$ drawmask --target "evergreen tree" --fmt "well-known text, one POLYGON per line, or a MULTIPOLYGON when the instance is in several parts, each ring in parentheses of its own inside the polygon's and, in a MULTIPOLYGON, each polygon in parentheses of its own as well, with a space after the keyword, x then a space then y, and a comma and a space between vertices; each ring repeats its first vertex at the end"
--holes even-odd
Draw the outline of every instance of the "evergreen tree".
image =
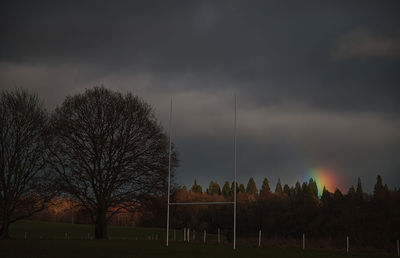
POLYGON ((387 184, 385 184, 383 189, 385 193, 388 193, 389 192, 387 184))
POLYGON ((270 193, 270 191, 269 182, 267 178, 266 177, 263 181, 261 191, 260 189, 260 194, 262 195, 266 195, 270 193))
POLYGON ((245 193, 246 192, 245 189, 244 184, 240 184, 238 188, 238 192, 245 193))
POLYGON ((297 181, 295 185, 295 194, 298 195, 301 193, 301 186, 299 181, 297 181))
POLYGON ((334 200, 339 201, 341 201, 343 199, 343 195, 341 191, 337 188, 336 189, 334 193, 334 197, 333 195, 334 200))
POLYGON ((362 187, 361 180, 359 177, 358 179, 356 193, 356 195, 357 199, 362 200, 363 196, 363 192, 362 187))
POLYGON ((218 194, 219 195, 221 194, 221 190, 219 184, 217 182, 211 181, 210 182, 208 190, 207 188, 207 193, 210 195, 218 194))
POLYGON ((230 185, 228 181, 226 181, 222 189, 222 194, 226 197, 231 197, 232 195, 232 193, 230 185))
POLYGON ((296 194, 295 189, 293 186, 291 188, 290 186, 289 195, 292 200, 295 196, 296 194))
POLYGON ((258 192, 258 188, 257 190, 256 184, 253 178, 251 177, 248 182, 246 190, 246 193, 252 195, 256 195, 258 192))
POLYGON ((384 188, 382 183, 382 179, 380 175, 378 175, 377 178, 377 182, 374 187, 374 195, 375 199, 376 197, 380 197, 382 194, 384 188))
POLYGON ((216 193, 219 195, 223 194, 222 193, 220 185, 216 182, 215 183, 216 193))
POLYGON ((321 201, 325 203, 329 202, 329 201, 331 198, 331 193, 327 190, 325 186, 324 186, 321 197, 321 201))
POLYGON ((308 186, 306 182, 303 182, 301 189, 301 191, 303 194, 307 194, 308 192, 308 186))
POLYGON ((183 185, 182 190, 185 190, 186 192, 187 188, 186 185, 183 185))
POLYGON ((289 196, 290 196, 290 189, 288 185, 289 184, 285 184, 283 190, 283 192, 289 196))
POLYGON ((280 180, 280 178, 278 178, 278 181, 275 189, 275 193, 283 193, 282 186, 280 180))
MULTIPOLYGON (((233 196, 234 193, 234 182, 232 182, 231 187, 231 192, 233 196)), ((238 194, 239 190, 239 186, 237 182, 236 183, 236 191, 238 194)))
POLYGON ((192 191, 192 192, 200 194, 202 193, 202 189, 201 185, 197 184, 197 180, 195 179, 194 183, 191 189, 192 191))
POLYGON ((308 192, 312 195, 316 197, 318 197, 318 188, 316 182, 311 178, 310 178, 308 186, 308 192))
POLYGON ((350 198, 354 198, 355 196, 355 189, 353 185, 352 184, 348 191, 347 196, 350 198))

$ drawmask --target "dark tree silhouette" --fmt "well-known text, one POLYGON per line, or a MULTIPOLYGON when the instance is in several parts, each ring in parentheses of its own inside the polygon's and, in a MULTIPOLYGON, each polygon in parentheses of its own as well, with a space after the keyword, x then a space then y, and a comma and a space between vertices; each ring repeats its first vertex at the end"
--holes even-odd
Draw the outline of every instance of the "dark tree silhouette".
POLYGON ((222 194, 221 193, 221 190, 219 184, 217 182, 211 181, 210 180, 209 187, 206 192, 211 195, 217 194, 218 195, 222 194))
POLYGON ((270 193, 271 192, 270 189, 269 182, 267 178, 265 178, 262 183, 262 186, 260 191, 260 195, 263 196, 264 196, 270 193))
POLYGON ((290 196, 290 188, 288 184, 285 184, 283 188, 283 192, 287 195, 290 196))
POLYGON ((383 182, 382 184, 382 179, 380 175, 377 176, 377 181, 374 187, 374 198, 378 198, 382 196, 384 189, 383 182))
POLYGON ((318 187, 315 181, 311 178, 309 179, 308 190, 311 195, 312 195, 316 197, 318 197, 318 187))
POLYGON ((17 220, 29 217, 35 213, 45 208, 52 197, 51 176, 46 168, 45 156, 46 146, 46 137, 45 132, 48 119, 48 115, 38 97, 23 90, 16 90, 9 92, 5 91, 1 92, 0 99, 0 224, 0 238, 9 238, 9 225, 17 220))
POLYGON ((258 190, 257 189, 256 184, 253 178, 251 177, 248 182, 246 189, 246 193, 251 195, 255 195, 258 194, 258 190))
MULTIPOLYGON (((75 96, 67 97, 62 106, 57 108, 51 117, 51 130, 53 137, 53 146, 51 158, 52 167, 58 172, 58 181, 60 189, 73 198, 88 211, 95 226, 95 235, 97 239, 107 238, 107 226, 112 216, 122 209, 134 210, 138 203, 155 196, 165 194, 168 173, 169 141, 162 128, 155 118, 151 106, 138 97, 128 93, 124 95, 101 87, 95 87, 75 96)), ((177 156, 173 150, 172 161, 172 169, 177 165, 177 156)))
POLYGON ((202 189, 201 185, 197 184, 197 180, 195 179, 194 183, 191 189, 193 192, 201 194, 202 193, 202 189))
POLYGON ((237 192, 240 193, 245 193, 246 191, 244 185, 245 184, 240 184, 237 188, 237 192))
POLYGON ((355 197, 355 189, 353 185, 351 185, 348 191, 347 196, 352 199, 353 198, 355 197))
POLYGON ((226 197, 231 197, 232 195, 232 193, 229 182, 227 180, 223 186, 222 190, 222 194, 226 197))
POLYGON ((357 183, 356 195, 357 199, 362 200, 363 198, 363 191, 362 187, 361 180, 359 177, 357 183))
POLYGON ((275 189, 275 193, 283 193, 282 185, 281 184, 280 179, 278 179, 278 182, 275 189))
POLYGON ((334 193, 333 197, 335 201, 342 201, 343 197, 343 196, 342 192, 338 189, 336 189, 334 193))
POLYGON ((301 193, 301 185, 299 181, 297 181, 295 185, 295 194, 297 195, 301 193))
MULTIPOLYGON (((237 193, 244 193, 246 192, 244 184, 240 184, 240 186, 236 181, 236 189, 237 193)), ((231 187, 231 191, 233 195, 234 192, 234 182, 232 182, 231 187)))
POLYGON ((332 194, 327 190, 325 186, 324 186, 321 197, 321 201, 324 203, 328 203, 331 199, 332 194))

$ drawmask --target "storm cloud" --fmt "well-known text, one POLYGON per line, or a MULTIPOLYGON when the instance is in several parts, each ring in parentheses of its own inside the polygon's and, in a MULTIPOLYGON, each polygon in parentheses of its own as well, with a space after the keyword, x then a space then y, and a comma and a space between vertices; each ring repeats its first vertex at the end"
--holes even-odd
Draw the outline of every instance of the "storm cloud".
POLYGON ((61 104, 65 96, 77 93, 96 84, 124 92, 131 91, 143 97, 153 105, 157 116, 166 129, 168 125, 169 100, 172 96, 174 105, 173 138, 180 153, 181 165, 178 171, 178 182, 191 185, 195 178, 205 186, 211 180, 232 180, 233 160, 233 95, 238 97, 238 179, 245 184, 251 175, 259 182, 267 176, 274 185, 279 177, 283 183, 293 184, 298 180, 306 180, 310 170, 319 167, 327 167, 341 179, 337 186, 344 191, 361 176, 365 190, 371 192, 377 174, 381 174, 390 187, 400 187, 400 72, 400 20, 398 16, 400 6, 397 1, 308 2, 286 1, 119 1, 73 2, 57 3, 53 1, 3 1, 0 10, 0 88, 5 89, 23 87, 39 94, 50 109, 61 104))

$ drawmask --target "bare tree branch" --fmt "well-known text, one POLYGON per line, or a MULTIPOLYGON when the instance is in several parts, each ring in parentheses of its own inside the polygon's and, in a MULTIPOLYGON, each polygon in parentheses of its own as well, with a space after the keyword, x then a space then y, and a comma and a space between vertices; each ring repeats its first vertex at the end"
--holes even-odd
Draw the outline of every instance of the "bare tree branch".
MULTIPOLYGON (((113 215, 125 207, 131 207, 145 199, 147 195, 165 194, 168 171, 168 138, 155 117, 150 105, 138 97, 128 93, 124 95, 101 87, 95 87, 75 96, 67 97, 62 106, 56 109, 52 116, 51 123, 51 131, 53 136, 52 149, 49 159, 52 166, 58 173, 59 177, 58 182, 61 189, 79 202, 93 217, 95 225, 95 234, 97 238, 107 238, 107 223, 113 215)), ((173 169, 177 164, 177 156, 174 150, 173 155, 173 169)))
POLYGON ((45 133, 48 120, 48 115, 38 97, 23 90, 16 90, 11 92, 3 91, 0 95, 0 224, 0 238, 9 238, 9 234, 8 230, 10 223, 20 219, 29 217, 35 213, 45 208, 49 203, 54 194, 51 183, 52 176, 50 172, 46 167, 45 155, 47 138, 45 133))

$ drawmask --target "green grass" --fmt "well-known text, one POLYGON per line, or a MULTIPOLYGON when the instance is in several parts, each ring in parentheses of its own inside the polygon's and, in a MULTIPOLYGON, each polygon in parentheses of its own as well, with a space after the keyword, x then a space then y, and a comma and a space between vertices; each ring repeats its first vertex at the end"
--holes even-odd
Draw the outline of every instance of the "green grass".
MULTIPOLYGON (((10 237, 13 239, 25 239, 25 232, 28 239, 65 239, 65 233, 67 233, 68 238, 71 240, 76 239, 74 240, 88 239, 92 239, 94 236, 94 225, 73 224, 65 223, 43 222, 20 221, 12 224, 10 228, 10 237)), ((157 234, 160 238, 165 234, 165 230, 157 228, 145 228, 123 227, 108 227, 109 238, 112 240, 148 240, 148 236, 155 238, 157 234)), ((176 233, 180 239, 181 237, 181 232, 176 233)))
POLYGON ((236 251, 232 250, 232 245, 228 243, 222 244, 184 243, 181 241, 171 241, 170 246, 165 247, 165 230, 161 229, 149 228, 110 227, 109 232, 111 240, 87 240, 87 233, 93 234, 93 226, 87 225, 74 225, 62 223, 36 222, 30 222, 24 221, 13 224, 11 228, 11 234, 12 240, 8 240, 0 241, 0 257, 4 258, 11 257, 83 257, 87 258, 94 257, 183 257, 187 258, 194 257, 205 257, 209 258, 214 257, 253 257, 286 258, 297 257, 304 258, 325 257, 329 258, 344 257, 361 257, 365 258, 374 257, 391 257, 377 254, 355 252, 347 255, 344 251, 312 250, 302 250, 299 248, 278 248, 264 247, 260 248, 252 246, 238 245, 236 251), (147 240, 148 236, 159 234, 159 240, 147 240), (65 232, 70 233, 70 240, 64 240, 65 232), (27 240, 24 240, 25 232, 29 232, 27 240))

